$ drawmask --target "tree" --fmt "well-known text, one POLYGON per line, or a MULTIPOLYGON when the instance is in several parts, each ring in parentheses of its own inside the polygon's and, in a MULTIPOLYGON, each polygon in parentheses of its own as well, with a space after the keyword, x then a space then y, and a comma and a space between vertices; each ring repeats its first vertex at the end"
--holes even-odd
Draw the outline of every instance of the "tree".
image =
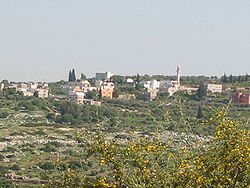
POLYGON ((229 82, 232 83, 233 83, 234 79, 233 80, 233 75, 231 74, 229 78, 229 82))
POLYGON ((113 93, 113 97, 116 98, 118 98, 121 93, 120 89, 119 88, 115 88, 113 93))
POLYGON ((245 76, 245 80, 243 81, 246 81, 247 83, 249 75, 247 73, 245 76))
POLYGON ((86 92, 86 96, 85 94, 86 99, 96 99, 97 97, 97 92, 93 91, 90 91, 86 92))
POLYGON ((199 86, 198 90, 197 91, 197 97, 200 98, 204 98, 202 97, 206 96, 206 92, 207 90, 204 83, 201 83, 199 86))
POLYGON ((38 91, 35 91, 33 95, 35 97, 39 97, 39 95, 38 91))
POLYGON ((75 70, 73 68, 72 73, 72 82, 75 82, 76 80, 75 70))
POLYGON ((226 73, 224 73, 224 75, 222 77, 222 81, 223 83, 227 83, 228 81, 228 76, 227 78, 226 73))
POLYGON ((238 83, 241 83, 242 82, 242 78, 240 74, 238 77, 238 83))
POLYGON ((201 105, 200 105, 198 109, 197 115, 197 119, 202 119, 204 116, 203 111, 201 105))
POLYGON ((69 77, 68 81, 71 82, 75 82, 76 80, 75 72, 74 68, 71 72, 71 69, 69 73, 69 77))
POLYGON ((81 77, 80 80, 86 80, 87 78, 85 74, 83 73, 81 73, 81 77))
POLYGON ((136 90, 139 90, 140 86, 139 88, 140 78, 140 76, 137 72, 136 81, 136 87, 135 85, 136 90))
POLYGON ((72 78, 72 73, 70 69, 69 74, 68 81, 71 82, 72 78))

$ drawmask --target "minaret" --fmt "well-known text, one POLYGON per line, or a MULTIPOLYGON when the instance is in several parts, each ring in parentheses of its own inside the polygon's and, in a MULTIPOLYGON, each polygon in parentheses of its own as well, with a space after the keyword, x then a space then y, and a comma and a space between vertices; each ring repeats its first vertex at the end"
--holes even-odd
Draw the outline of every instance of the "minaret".
POLYGON ((177 68, 177 87, 180 87, 180 65, 178 65, 177 68))

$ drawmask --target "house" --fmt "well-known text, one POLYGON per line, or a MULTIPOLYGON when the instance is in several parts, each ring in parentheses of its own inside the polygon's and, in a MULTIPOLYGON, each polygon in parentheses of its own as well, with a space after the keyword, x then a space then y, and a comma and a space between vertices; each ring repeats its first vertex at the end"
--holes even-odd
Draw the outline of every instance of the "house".
POLYGON ((34 93, 30 91, 22 91, 23 96, 29 97, 34 96, 34 93))
POLYGON ((96 101, 92 99, 84 99, 83 102, 85 105, 90 105, 101 106, 101 101, 96 101))
POLYGON ((250 96, 249 94, 245 94, 241 92, 238 92, 236 93, 232 95, 231 94, 231 98, 234 103, 243 104, 250 104, 250 96))
POLYGON ((126 83, 134 83, 134 80, 131 78, 127 78, 126 81, 126 83))
POLYGON ((148 90, 141 93, 138 97, 139 100, 146 100, 151 101, 155 99, 156 98, 159 91, 158 89, 148 89, 148 90))
POLYGON ((28 84, 23 83, 19 83, 18 85, 17 83, 16 92, 21 92, 28 91, 29 87, 28 88, 28 84))
POLYGON ((121 94, 123 95, 119 95, 118 98, 119 99, 132 100, 136 99, 136 98, 135 94, 121 94))
POLYGON ((86 80, 78 82, 70 82, 66 85, 61 86, 61 90, 67 93, 70 93, 71 91, 78 92, 87 92, 91 90, 93 90, 93 88, 91 86, 90 82, 86 80))
POLYGON ((2 91, 3 90, 5 86, 4 83, 0 83, 0 91, 2 91))
POLYGON ((78 104, 84 104, 85 93, 81 92, 70 92, 69 95, 69 100, 78 104))
POLYGON ((206 84, 205 86, 207 89, 207 91, 211 91, 213 93, 221 93, 222 91, 222 85, 218 84, 206 84))
POLYGON ((191 87, 187 87, 181 86, 181 88, 179 88, 183 91, 187 91, 186 92, 191 94, 193 93, 196 93, 198 89, 198 88, 191 87))
POLYGON ((108 98, 112 99, 113 98, 113 94, 114 90, 113 89, 109 89, 101 88, 100 90, 100 94, 101 98, 108 98))
POLYGON ((48 98, 49 96, 49 89, 47 88, 36 88, 38 89, 34 92, 36 92, 38 97, 41 98, 48 98))
POLYGON ((23 93, 24 96, 34 96, 34 95, 40 98, 48 98, 49 96, 49 89, 48 84, 44 83, 36 83, 30 82, 28 83, 11 83, 9 86, 9 88, 15 88, 17 93, 18 92, 23 93))
POLYGON ((145 80, 139 82, 141 83, 139 84, 143 85, 144 88, 149 88, 151 84, 151 81, 143 81, 145 80))
POLYGON ((162 81, 160 82, 160 86, 159 90, 162 92, 168 92, 171 97, 173 94, 181 89, 181 87, 178 83, 178 81, 162 81))
POLYGON ((106 82, 102 82, 100 89, 100 94, 101 98, 108 98, 112 99, 113 98, 114 88, 114 83, 112 82, 108 82, 104 81, 106 82))

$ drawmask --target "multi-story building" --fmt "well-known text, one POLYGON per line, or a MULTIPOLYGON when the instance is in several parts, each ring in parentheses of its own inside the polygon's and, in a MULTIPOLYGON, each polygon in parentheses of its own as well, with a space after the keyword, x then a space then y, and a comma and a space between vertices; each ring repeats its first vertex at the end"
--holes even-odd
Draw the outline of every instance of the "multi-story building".
POLYGON ((17 93, 18 92, 22 92, 30 90, 29 89, 28 84, 23 83, 19 83, 16 88, 17 93))
POLYGON ((68 96, 69 96, 69 100, 78 104, 84 104, 85 93, 79 92, 70 92, 68 96))
POLYGON ((86 92, 92 90, 93 90, 93 86, 92 88, 91 85, 89 81, 85 80, 84 81, 76 82, 70 82, 66 85, 61 86, 61 90, 67 93, 70 93, 71 91, 78 92, 86 92))
POLYGON ((148 90, 141 93, 138 97, 138 99, 142 100, 146 100, 151 101, 155 99, 156 98, 159 91, 158 89, 148 89, 148 90))
POLYGON ((34 92, 37 92, 37 96, 40 98, 48 98, 49 96, 49 89, 47 88, 36 88, 38 89, 34 92))
POLYGON ((180 66, 177 66, 176 73, 176 80, 166 81, 165 80, 159 81, 155 80, 147 81, 142 81, 139 83, 143 84, 144 88, 149 89, 154 89, 152 90, 159 89, 160 92, 168 92, 170 96, 174 94, 177 91, 181 89, 180 76, 180 66))
POLYGON ((95 80, 102 80, 103 81, 108 80, 115 74, 113 74, 110 72, 106 72, 104 73, 96 73, 95 80))
POLYGON ((109 89, 101 88, 100 90, 100 94, 101 98, 108 98, 112 99, 113 98, 113 94, 114 90, 113 89, 109 89))
POLYGON ((250 96, 249 94, 245 94, 241 92, 238 92, 236 93, 232 95, 231 94, 231 98, 234 103, 245 104, 250 104, 250 96))
POLYGON ((205 86, 207 89, 207 91, 211 91, 213 93, 221 93, 222 91, 222 85, 218 84, 206 84, 205 86))
POLYGON ((112 99, 113 98, 114 88, 114 83, 112 82, 102 82, 101 86, 100 87, 100 94, 101 98, 108 98, 112 99))

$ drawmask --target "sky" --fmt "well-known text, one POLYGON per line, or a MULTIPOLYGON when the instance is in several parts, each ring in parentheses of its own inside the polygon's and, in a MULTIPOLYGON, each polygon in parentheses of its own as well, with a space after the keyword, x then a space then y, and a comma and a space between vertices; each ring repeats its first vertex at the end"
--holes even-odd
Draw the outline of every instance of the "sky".
POLYGON ((174 75, 176 71, 176 66, 181 65, 181 75, 215 75, 220 76, 226 73, 236 75, 250 73, 250 0, 232 0, 0 0, 0 80, 7 79, 13 81, 51 81, 66 80, 70 69, 75 68, 78 78, 81 72, 92 78, 96 72, 104 72, 109 71, 120 75, 147 74, 152 74, 174 75))

